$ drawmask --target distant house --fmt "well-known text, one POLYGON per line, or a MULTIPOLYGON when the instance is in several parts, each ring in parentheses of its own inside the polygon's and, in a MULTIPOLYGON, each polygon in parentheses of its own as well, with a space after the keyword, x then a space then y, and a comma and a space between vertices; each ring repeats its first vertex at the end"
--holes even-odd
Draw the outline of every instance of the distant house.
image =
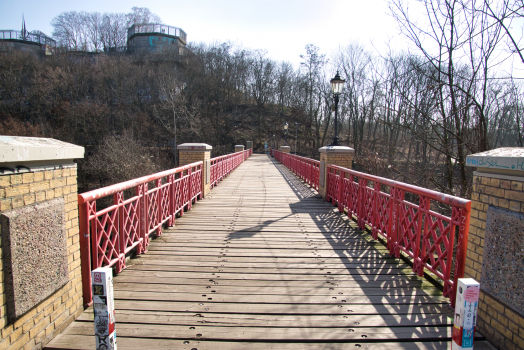
POLYGON ((26 51, 38 53, 45 55, 54 55, 56 48, 56 41, 42 33, 31 33, 26 31, 6 30, 0 30, 0 51, 15 50, 26 51))
POLYGON ((135 24, 128 28, 127 43, 128 52, 133 53, 137 53, 142 52, 146 53, 155 52, 167 52, 172 51, 180 55, 184 55, 187 39, 187 35, 181 28, 160 24, 150 23, 152 24, 135 24))

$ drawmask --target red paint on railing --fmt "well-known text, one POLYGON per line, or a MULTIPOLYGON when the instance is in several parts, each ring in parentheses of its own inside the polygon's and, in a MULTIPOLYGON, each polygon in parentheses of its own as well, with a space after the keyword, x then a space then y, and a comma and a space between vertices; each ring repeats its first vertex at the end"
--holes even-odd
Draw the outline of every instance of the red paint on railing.
MULTIPOLYGON (((454 307, 458 278, 464 277, 471 208, 471 201, 420 187, 328 164, 326 180, 326 200, 338 206, 339 212, 356 217, 360 229, 370 228, 373 239, 378 239, 379 233, 387 242, 387 247, 391 255, 399 257, 402 251, 413 260, 413 270, 421 277, 426 270, 438 277, 443 282, 443 295, 450 298, 452 307, 454 307), (442 203, 451 207, 451 217, 445 216, 430 209, 438 203, 442 203), (410 197, 418 200, 418 204, 405 200, 406 194, 410 197), (458 245, 454 246, 455 234, 458 234, 458 245), (450 278, 454 262, 453 280, 450 278)), ((275 157, 289 168, 300 161, 297 156, 275 151, 275 157), (295 163, 288 159, 296 157, 295 163)))
POLYGON ((185 166, 120 183, 78 195, 80 224, 82 273, 83 285, 84 305, 88 305, 92 302, 91 279, 91 270, 101 267, 108 267, 115 266, 117 274, 125 268, 125 256, 128 252, 136 247, 136 254, 146 253, 149 242, 149 235, 154 232, 160 236, 162 232, 162 226, 165 222, 171 227, 174 223, 176 214, 183 214, 184 210, 190 210, 192 202, 202 197, 202 162, 197 162, 185 166), (113 205, 97 212, 96 200, 113 195, 113 205), (135 194, 130 198, 124 198, 124 190, 134 189, 135 194), (153 187, 149 188, 151 182, 153 187))
POLYGON ((319 176, 320 162, 316 160, 286 153, 280 151, 274 150, 273 154, 276 159, 292 171, 300 178, 306 183, 313 188, 318 191, 319 183, 319 176))
MULTIPOLYGON (((115 266, 116 272, 121 272, 125 267, 125 255, 136 247, 136 254, 146 253, 149 242, 149 237, 151 233, 162 234, 162 227, 165 223, 169 226, 174 225, 177 214, 183 215, 184 211, 190 210, 194 202, 203 197, 203 163, 202 161, 106 187, 78 195, 80 235, 81 263, 84 305, 88 307, 92 302, 91 277, 91 271, 97 268, 115 266), (96 200, 113 195, 113 205, 98 212, 96 206, 96 200), (134 195, 129 198, 124 198, 124 191, 134 189, 134 195), (148 188, 151 183, 153 188, 148 188)), ((252 154, 252 149, 242 152, 220 157, 228 160, 219 162, 222 170, 228 172, 219 176, 220 180, 229 173, 252 154)))
POLYGON ((210 169, 210 179, 211 187, 215 186, 226 177, 235 169, 245 160, 252 155, 252 149, 246 150, 226 155, 213 158, 209 161, 211 162, 210 169))

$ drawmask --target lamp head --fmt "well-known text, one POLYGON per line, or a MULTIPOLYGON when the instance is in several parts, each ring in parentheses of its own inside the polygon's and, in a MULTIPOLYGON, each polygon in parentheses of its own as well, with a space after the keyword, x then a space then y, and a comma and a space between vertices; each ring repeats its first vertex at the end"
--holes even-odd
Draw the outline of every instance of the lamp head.
POLYGON ((337 95, 341 94, 342 91, 345 83, 345 80, 341 79, 338 70, 336 75, 330 82, 333 94, 337 95))

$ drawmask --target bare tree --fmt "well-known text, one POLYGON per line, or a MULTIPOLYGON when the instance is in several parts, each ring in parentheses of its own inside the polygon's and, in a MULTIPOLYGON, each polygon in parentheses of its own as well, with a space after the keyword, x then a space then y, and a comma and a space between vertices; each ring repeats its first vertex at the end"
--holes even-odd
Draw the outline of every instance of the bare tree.
POLYGON ((59 45, 71 50, 86 50, 85 44, 86 40, 83 36, 86 33, 84 28, 85 24, 81 13, 74 11, 64 12, 52 19, 53 33, 53 37, 55 37, 59 45))
POLYGON ((127 26, 129 27, 134 24, 162 23, 161 18, 157 15, 151 12, 148 8, 142 7, 132 7, 131 12, 126 15, 127 21, 127 26))
POLYGON ((94 12, 90 13, 87 13, 85 17, 86 24, 87 28, 87 34, 90 44, 90 49, 96 52, 101 51, 102 47, 102 40, 101 42, 103 23, 103 16, 98 12, 94 12))
MULTIPOLYGON (((500 24, 489 22, 487 16, 479 15, 478 8, 484 6, 478 1, 464 2, 457 0, 422 1, 427 19, 425 23, 412 19, 407 8, 401 0, 391 0, 390 5, 393 14, 397 20, 403 33, 410 39, 437 73, 435 87, 439 91, 438 102, 444 136, 444 152, 447 156, 448 172, 450 178, 452 177, 454 164, 458 165, 460 176, 460 195, 464 195, 469 185, 465 161, 467 153, 473 149, 482 151, 488 149, 486 107, 485 100, 494 51, 501 38, 500 24), (478 130, 477 146, 473 147, 466 138, 466 130, 473 127, 478 130)), ((453 184, 449 181, 449 191, 453 193, 453 184)))
POLYGON ((104 51, 108 51, 115 50, 126 45, 127 39, 127 22, 126 15, 122 13, 104 13, 103 18, 101 35, 101 39, 104 51))
POLYGON ((320 147, 321 141, 320 131, 323 118, 322 110, 325 106, 325 95, 323 96, 326 90, 326 78, 322 70, 327 62, 325 55, 319 53, 319 48, 311 43, 306 46, 306 54, 300 55, 302 61, 300 67, 304 69, 303 78, 305 90, 305 108, 309 117, 308 123, 306 125, 306 131, 308 138, 314 141, 311 149, 315 150, 320 147))
POLYGON ((102 50, 109 51, 124 47, 127 41, 127 30, 129 26, 135 23, 161 23, 160 17, 152 12, 147 8, 139 7, 133 7, 131 12, 127 14, 121 13, 105 13, 102 15, 97 12, 93 12, 89 13, 84 11, 79 12, 73 11, 61 13, 52 20, 53 31, 53 35, 57 40, 59 44, 69 50, 82 51, 91 51, 98 52, 102 50))

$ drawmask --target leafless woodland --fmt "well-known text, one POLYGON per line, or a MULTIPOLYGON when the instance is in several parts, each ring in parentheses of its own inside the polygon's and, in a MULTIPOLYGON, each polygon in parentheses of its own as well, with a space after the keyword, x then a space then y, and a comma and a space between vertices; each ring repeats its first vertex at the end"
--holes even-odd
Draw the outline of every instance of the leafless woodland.
POLYGON ((51 137, 87 147, 86 159, 79 161, 80 185, 85 190, 174 166, 173 142, 201 142, 213 145, 215 155, 231 152, 234 145, 253 139, 256 150, 262 151, 264 143, 282 145, 284 141, 283 124, 290 124, 287 142, 299 154, 317 158, 318 148, 331 142, 334 123, 333 101, 329 81, 338 69, 347 82, 339 104, 339 135, 342 142, 356 149, 356 169, 449 193, 468 197, 471 184, 471 170, 465 167, 465 156, 498 147, 523 147, 523 91, 521 83, 504 65, 512 58, 524 69, 518 24, 524 13, 522 1, 424 1, 417 3, 423 7, 427 17, 413 20, 405 3, 399 0, 390 0, 390 8, 402 32, 413 43, 410 50, 373 53, 358 43, 342 43, 338 51, 327 56, 314 44, 307 45, 301 55, 301 67, 270 59, 267 52, 249 49, 229 43, 191 44, 183 57, 165 51, 159 55, 130 55, 116 48, 125 45, 125 26, 132 22, 160 21, 158 17, 142 8, 129 14, 63 13, 53 19, 54 35, 62 47, 54 57, 41 57, 14 51, 0 52, 0 133, 4 135, 42 136, 51 137), (84 19, 80 29, 65 26, 74 17, 84 19), (93 23, 100 23, 100 30, 93 29, 93 23), (111 27, 111 18, 120 23, 111 27))

